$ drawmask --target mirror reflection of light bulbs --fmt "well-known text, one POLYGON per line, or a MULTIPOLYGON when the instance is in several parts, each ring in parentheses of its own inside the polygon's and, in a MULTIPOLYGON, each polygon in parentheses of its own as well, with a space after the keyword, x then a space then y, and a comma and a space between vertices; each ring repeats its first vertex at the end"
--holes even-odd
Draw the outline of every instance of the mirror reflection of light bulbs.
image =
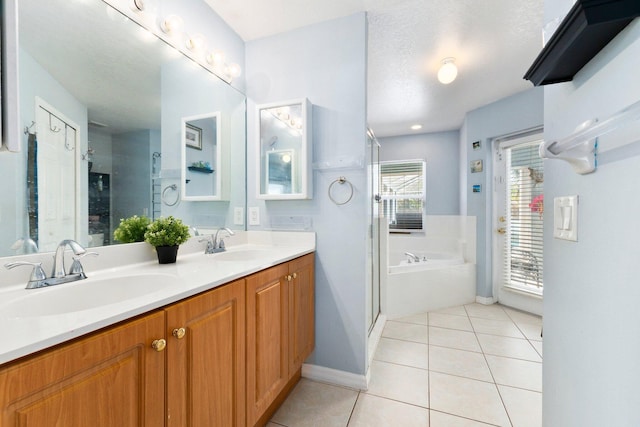
POLYGON ((439 81, 443 84, 449 84, 455 80, 457 76, 458 70, 455 64, 455 58, 450 57, 443 59, 442 64, 438 72, 437 76, 439 81))
POLYGON ((291 156, 288 154, 283 154, 281 157, 282 161, 285 163, 290 163, 291 161, 291 156))

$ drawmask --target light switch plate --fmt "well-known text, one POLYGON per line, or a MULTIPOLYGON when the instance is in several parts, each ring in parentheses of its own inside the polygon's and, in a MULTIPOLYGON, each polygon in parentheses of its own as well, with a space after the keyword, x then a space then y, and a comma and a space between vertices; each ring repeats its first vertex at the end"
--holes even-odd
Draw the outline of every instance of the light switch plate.
POLYGON ((243 225, 244 223, 244 211, 243 207, 235 207, 234 210, 234 225, 243 225))
POLYGON ((249 225, 255 226, 260 225, 260 218, 259 207, 249 207, 249 225))
POLYGON ((578 198, 577 194, 572 196, 554 197, 553 216, 554 220, 553 229, 554 238, 572 241, 577 241, 577 224, 578 198))

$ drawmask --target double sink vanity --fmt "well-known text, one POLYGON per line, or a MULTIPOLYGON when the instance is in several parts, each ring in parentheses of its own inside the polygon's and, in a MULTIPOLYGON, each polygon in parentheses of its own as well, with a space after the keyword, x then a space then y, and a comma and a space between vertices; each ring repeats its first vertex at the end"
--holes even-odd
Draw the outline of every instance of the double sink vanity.
MULTIPOLYGON (((24 290, 28 275, 26 270, 5 272, 0 287, 0 317, 5 333, 0 345, 0 425, 40 426, 45 425, 81 426, 245 426, 264 425, 300 377, 302 364, 314 348, 314 264, 315 234, 306 232, 239 232, 228 240, 227 252, 204 254, 204 245, 195 238, 181 246, 177 264, 158 265, 152 247, 144 243, 98 248, 99 256, 82 260, 88 279, 41 289, 24 290)), ((46 269, 49 255, 36 254, 20 258, 32 261, 44 260, 46 269)))

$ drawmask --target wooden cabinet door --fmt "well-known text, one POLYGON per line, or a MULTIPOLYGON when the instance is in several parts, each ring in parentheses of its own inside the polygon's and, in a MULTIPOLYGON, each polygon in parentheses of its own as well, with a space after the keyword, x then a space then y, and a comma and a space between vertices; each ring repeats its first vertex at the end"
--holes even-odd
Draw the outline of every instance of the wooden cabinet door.
POLYGON ((0 425, 16 427, 71 427, 80 426, 103 427, 155 427, 164 425, 165 352, 159 352, 151 348, 152 341, 164 337, 164 313, 157 312, 68 344, 63 345, 0 368, 0 425))
POLYGON ((289 275, 291 279, 289 285, 289 372, 292 376, 302 365, 305 360, 311 353, 315 344, 315 315, 314 266, 314 253, 292 260, 289 264, 289 275))
POLYGON ((249 276, 246 280, 247 308, 247 425, 253 426, 272 403, 288 382, 288 283, 286 277, 288 273, 288 264, 283 264, 249 276))
POLYGON ((245 427, 245 301, 244 280, 238 280, 166 308, 167 326, 167 426, 188 427, 245 427))

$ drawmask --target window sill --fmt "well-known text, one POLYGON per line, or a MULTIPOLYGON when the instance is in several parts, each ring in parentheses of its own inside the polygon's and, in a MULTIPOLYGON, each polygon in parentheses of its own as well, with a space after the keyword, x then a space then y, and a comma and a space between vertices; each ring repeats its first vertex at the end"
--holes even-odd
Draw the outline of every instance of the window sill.
POLYGON ((537 290, 530 289, 509 285, 503 285, 504 290, 522 295, 539 299, 543 299, 543 289, 537 290))

